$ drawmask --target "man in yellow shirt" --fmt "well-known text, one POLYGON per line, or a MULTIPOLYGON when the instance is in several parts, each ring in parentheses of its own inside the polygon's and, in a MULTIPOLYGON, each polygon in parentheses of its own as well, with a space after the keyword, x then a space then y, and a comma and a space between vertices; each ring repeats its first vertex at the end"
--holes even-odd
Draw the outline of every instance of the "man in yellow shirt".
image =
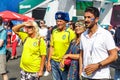
POLYGON ((70 44, 71 40, 73 40, 75 38, 75 34, 73 30, 69 29, 66 28, 66 24, 69 20, 69 14, 65 12, 57 12, 55 15, 56 22, 57 28, 53 30, 51 37, 50 46, 49 54, 48 56, 47 69, 48 71, 52 71, 52 74, 53 80, 66 80, 67 71, 66 70, 62 71, 60 68, 59 63, 60 65, 60 62, 65 54, 70 44))

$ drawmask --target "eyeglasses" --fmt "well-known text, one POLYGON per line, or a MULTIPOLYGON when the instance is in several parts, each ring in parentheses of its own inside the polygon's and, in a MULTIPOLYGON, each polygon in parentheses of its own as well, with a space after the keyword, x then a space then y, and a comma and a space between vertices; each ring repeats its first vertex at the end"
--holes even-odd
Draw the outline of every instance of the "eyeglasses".
POLYGON ((78 26, 74 26, 77 27, 83 27, 83 25, 76 25, 78 26))

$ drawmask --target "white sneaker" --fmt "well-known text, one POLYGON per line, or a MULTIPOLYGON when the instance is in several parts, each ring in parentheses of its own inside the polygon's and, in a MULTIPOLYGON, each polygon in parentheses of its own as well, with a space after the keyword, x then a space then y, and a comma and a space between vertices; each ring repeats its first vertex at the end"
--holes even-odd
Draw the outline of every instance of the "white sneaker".
POLYGON ((48 76, 49 74, 48 70, 47 72, 46 70, 43 75, 44 76, 48 76))

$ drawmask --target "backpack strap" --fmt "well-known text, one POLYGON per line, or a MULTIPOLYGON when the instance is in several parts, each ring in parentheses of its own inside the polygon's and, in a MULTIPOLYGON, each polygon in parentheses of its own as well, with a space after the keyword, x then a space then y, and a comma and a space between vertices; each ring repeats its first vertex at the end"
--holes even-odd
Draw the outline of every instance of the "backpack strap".
POLYGON ((26 41, 28 37, 26 37, 24 41, 23 40, 22 44, 23 46, 26 41))
MULTIPOLYGON (((23 40, 22 44, 23 46, 26 41, 28 37, 26 37, 24 41, 23 40)), ((40 45, 40 42, 41 36, 38 41, 38 45, 40 45)))
POLYGON ((40 42, 41 38, 40 36, 38 39, 38 46, 40 46, 40 42))
POLYGON ((1 31, 0 29, 0 33, 1 32, 6 29, 4 27, 1 31))

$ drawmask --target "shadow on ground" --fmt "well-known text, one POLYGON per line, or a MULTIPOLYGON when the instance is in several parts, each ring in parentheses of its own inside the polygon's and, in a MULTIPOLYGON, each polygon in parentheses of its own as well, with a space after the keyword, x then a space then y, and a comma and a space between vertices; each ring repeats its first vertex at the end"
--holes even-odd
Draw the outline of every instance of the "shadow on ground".
POLYGON ((17 80, 17 78, 11 78, 8 80, 17 80))

